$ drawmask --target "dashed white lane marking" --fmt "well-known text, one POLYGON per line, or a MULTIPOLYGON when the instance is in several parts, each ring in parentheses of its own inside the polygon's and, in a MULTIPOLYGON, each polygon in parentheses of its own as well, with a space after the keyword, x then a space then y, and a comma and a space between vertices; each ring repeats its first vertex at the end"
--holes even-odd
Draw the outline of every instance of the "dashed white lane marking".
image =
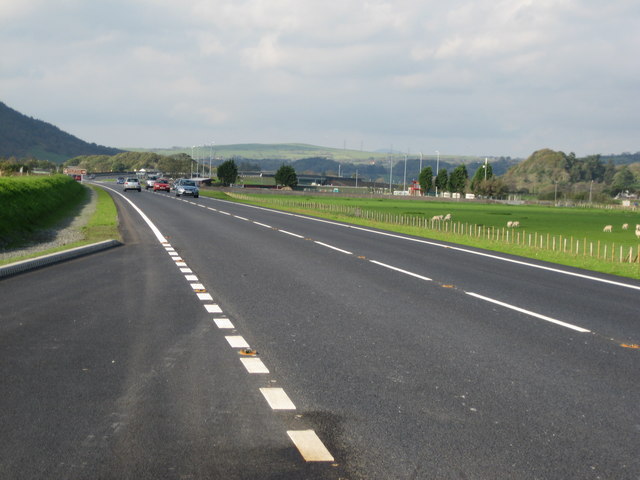
POLYGON ((260 388, 260 392, 261 392, 268 403, 273 410, 295 410, 296 408, 293 403, 282 388, 260 388))
POLYGON ((287 433, 300 452, 304 459, 309 462, 333 462, 334 458, 333 457, 313 430, 306 430, 302 431, 287 431, 287 433))
POLYGON ((236 335, 234 336, 226 336, 225 338, 229 344, 232 348, 247 348, 251 347, 249 345, 242 336, 236 335))
POLYGON ((380 262, 374 260, 370 260, 370 262, 383 267, 414 277, 425 281, 432 281, 432 279, 415 273, 411 272, 380 262))
POLYGON ((496 304, 515 311, 555 324, 583 333, 590 333, 590 330, 571 324, 546 316, 505 303, 494 299, 470 292, 465 292, 466 294, 485 301, 496 304))
POLYGON ((227 318, 214 318, 213 320, 216 324, 219 329, 233 329, 235 328, 231 321, 227 318))
POLYGON ((280 230, 282 229, 278 230, 280 232, 294 237, 303 239, 304 237, 304 236, 294 233, 284 230, 280 230))
POLYGON ((271 229, 272 228, 273 228, 272 226, 262 223, 254 221, 253 223, 259 226, 260 226, 271 229))
POLYGON ((177 262, 176 261, 176 266, 181 267, 187 267, 187 264, 185 262, 181 261, 177 262))
POLYGON ((185 275, 185 279, 188 281, 198 281, 198 277, 195 275, 189 274, 191 275, 185 275))
POLYGON ((241 216, 237 216, 236 214, 235 218, 246 221, 249 221, 249 219, 241 216))
POLYGON ((210 313, 222 313, 222 309, 216 304, 206 304, 208 305, 204 305, 205 309, 210 313))
POLYGON ((218 211, 218 213, 229 216, 230 216, 232 215, 228 212, 222 211, 218 211))
POLYGON ((352 255, 352 252, 347 251, 322 242, 318 241, 314 241, 314 243, 332 249, 336 251, 350 255, 352 255))
POLYGON ((175 257, 175 256, 179 256, 180 255, 176 252, 174 251, 170 251, 168 252, 170 256, 175 257))
POLYGON ((269 370, 268 369, 259 358, 240 358, 240 360, 248 372, 254 374, 268 374, 269 370))
POLYGON ((197 283, 192 283, 190 284, 193 290, 206 290, 203 284, 197 283))
POLYGON ((208 293, 197 293, 198 298, 203 301, 211 301, 213 300, 212 296, 208 293))
POLYGON ((180 269, 182 273, 188 274, 193 272, 192 271, 191 269, 187 267, 184 267, 180 269))

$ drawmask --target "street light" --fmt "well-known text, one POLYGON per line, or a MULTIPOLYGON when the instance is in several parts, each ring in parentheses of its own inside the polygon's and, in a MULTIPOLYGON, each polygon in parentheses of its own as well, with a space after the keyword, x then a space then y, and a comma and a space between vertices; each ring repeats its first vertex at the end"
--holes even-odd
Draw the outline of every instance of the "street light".
POLYGON ((404 171, 403 191, 404 192, 406 192, 406 181, 407 163, 407 156, 405 153, 404 171))
POLYGON ((435 196, 438 197, 438 191, 437 180, 439 172, 439 159, 440 155, 438 150, 436 150, 437 156, 436 176, 435 187, 435 196))

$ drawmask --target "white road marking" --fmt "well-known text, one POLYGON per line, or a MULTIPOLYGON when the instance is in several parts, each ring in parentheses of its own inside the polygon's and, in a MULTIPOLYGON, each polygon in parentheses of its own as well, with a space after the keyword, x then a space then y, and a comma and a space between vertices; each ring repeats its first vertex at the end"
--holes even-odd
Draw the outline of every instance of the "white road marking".
POLYGON ((334 458, 313 430, 306 430, 302 431, 287 431, 287 433, 305 460, 309 462, 315 461, 322 462, 333 462, 334 458))
POLYGON ((176 265, 179 267, 187 267, 187 264, 185 262, 181 261, 177 262, 176 261, 176 265))
POLYGON ((213 300, 212 296, 208 293, 197 293, 198 298, 203 301, 211 301, 213 300))
POLYGON ((193 290, 206 290, 203 284, 197 283, 194 283, 190 284, 193 290))
POLYGON ((260 226, 271 229, 272 228, 273 228, 272 226, 262 223, 254 221, 253 223, 259 226, 260 226))
POLYGON ((254 374, 266 374, 270 372, 267 368, 259 358, 249 357, 251 358, 240 358, 240 360, 248 372, 254 374))
POLYGON ((432 281, 432 279, 418 274, 401 269, 393 266, 376 261, 372 260, 370 260, 370 262, 383 267, 414 277, 425 281, 432 281))
POLYGON ((205 309, 210 313, 222 313, 222 309, 216 304, 206 304, 208 305, 204 305, 205 309))
POLYGON ((198 281, 198 277, 195 275, 185 275, 185 279, 188 281, 198 281))
POLYGON ((192 270, 191 269, 187 267, 184 267, 180 269, 182 273, 192 273, 192 270))
POLYGON ((487 297, 475 293, 469 292, 465 292, 466 294, 482 300, 502 306, 506 308, 514 310, 527 315, 532 316, 551 323, 555 324, 583 333, 590 333, 590 330, 571 324, 524 309, 487 297))
POLYGON ((285 392, 282 388, 260 388, 260 392, 261 392, 268 403, 273 410, 295 410, 296 408, 285 392))
POLYGON ((170 256, 178 256, 180 255, 176 252, 174 251, 170 251, 168 252, 170 256))
POLYGON ((347 251, 333 246, 319 241, 314 241, 314 243, 332 249, 336 251, 350 255, 352 255, 352 252, 347 251))
POLYGON ((249 219, 244 217, 235 215, 235 218, 246 221, 249 221, 249 219))
POLYGON ((304 237, 304 236, 297 234, 284 230, 277 230, 280 232, 294 237, 303 239, 304 237))
POLYGON ((235 328, 231 321, 229 319, 225 318, 214 318, 213 320, 216 324, 219 329, 233 329, 235 328))
POLYGON ((249 345, 242 336, 236 335, 234 336, 226 336, 225 338, 229 344, 232 348, 247 348, 251 347, 249 345))
POLYGON ((223 211, 219 211, 218 213, 225 215, 231 216, 231 214, 227 212, 223 211))

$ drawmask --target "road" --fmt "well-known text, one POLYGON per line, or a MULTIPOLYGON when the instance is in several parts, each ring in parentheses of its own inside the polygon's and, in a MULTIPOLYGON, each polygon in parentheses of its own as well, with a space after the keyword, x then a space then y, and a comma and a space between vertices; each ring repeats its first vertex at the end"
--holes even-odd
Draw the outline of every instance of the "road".
POLYGON ((640 388, 638 384, 640 332, 640 282, 425 240, 206 198, 178 199, 165 193, 111 191, 120 211, 125 246, 1 281, 0 368, 3 388, 0 478, 399 478, 640 479, 640 388), (243 348, 258 351, 255 357, 240 355, 243 348))

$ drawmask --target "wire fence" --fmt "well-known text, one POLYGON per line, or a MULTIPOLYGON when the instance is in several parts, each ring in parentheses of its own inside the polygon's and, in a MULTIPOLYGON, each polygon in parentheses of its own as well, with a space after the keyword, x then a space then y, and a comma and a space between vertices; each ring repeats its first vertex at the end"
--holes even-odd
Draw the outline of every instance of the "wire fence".
MULTIPOLYGON (((528 231, 519 227, 498 227, 452 221, 440 216, 429 218, 421 216, 395 214, 345 205, 310 201, 300 199, 260 198, 260 202, 276 207, 294 208, 327 212, 348 217, 359 218, 378 223, 412 227, 449 234, 453 237, 464 237, 487 241, 491 243, 521 246, 533 249, 550 251, 568 255, 590 257, 599 260, 618 263, 636 263, 640 265, 640 242, 636 247, 599 241, 591 241, 585 237, 579 238, 572 236, 555 235, 528 231)), ((246 194, 228 193, 231 197, 241 200, 254 202, 256 198, 246 194)))

